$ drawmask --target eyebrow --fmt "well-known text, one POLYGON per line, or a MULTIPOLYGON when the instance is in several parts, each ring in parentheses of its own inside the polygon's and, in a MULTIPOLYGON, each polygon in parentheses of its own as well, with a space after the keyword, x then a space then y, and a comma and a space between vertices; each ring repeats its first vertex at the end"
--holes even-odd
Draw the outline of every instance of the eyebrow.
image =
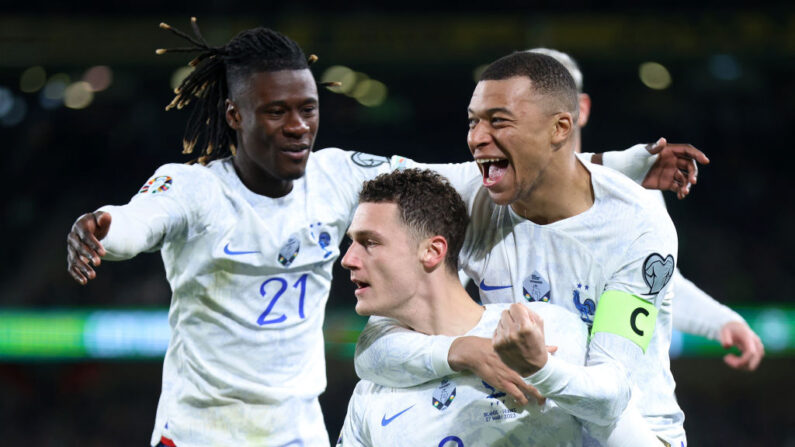
POLYGON ((382 235, 376 231, 371 230, 351 231, 350 230, 345 233, 349 238, 354 239, 357 237, 362 238, 366 238, 373 237, 378 239, 382 239, 382 235))
MULTIPOLYGON (((516 116, 508 109, 503 107, 493 107, 495 108, 490 108, 485 110, 485 114, 489 116, 493 115, 496 113, 504 113, 512 117, 516 116)), ((476 115, 477 113, 470 108, 467 109, 470 114, 476 115)))
MULTIPOLYGON (((277 101, 272 101, 262 105, 261 107, 264 108, 275 106, 285 107, 289 107, 287 101, 281 100, 275 100, 277 101)), ((317 98, 308 97, 303 99, 300 103, 301 105, 314 104, 318 104, 319 102, 317 98)))

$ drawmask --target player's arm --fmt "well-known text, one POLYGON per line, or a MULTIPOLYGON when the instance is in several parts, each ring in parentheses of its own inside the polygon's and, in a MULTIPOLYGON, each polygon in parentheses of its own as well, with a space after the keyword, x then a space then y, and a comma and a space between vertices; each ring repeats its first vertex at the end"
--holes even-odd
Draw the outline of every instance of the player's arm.
POLYGON ((627 374, 623 367, 616 362, 606 361, 591 366, 573 365, 548 354, 544 341, 544 323, 540 316, 522 304, 514 303, 510 308, 504 311, 493 337, 494 348, 504 362, 522 376, 544 396, 552 399, 563 409, 574 416, 597 426, 608 426, 615 423, 624 411, 630 399, 630 389, 627 374))
POLYGON ((490 340, 481 337, 465 336, 461 337, 431 336, 416 332, 402 326, 395 320, 381 317, 371 317, 359 338, 354 359, 356 372, 360 378, 385 386, 404 388, 414 386, 452 374, 457 371, 469 370, 497 388, 507 393, 522 405, 528 403, 528 397, 542 399, 537 391, 523 380, 520 376, 501 361, 492 348, 490 340))
POLYGON ((657 382, 660 368, 664 368, 667 363, 667 351, 663 352, 662 343, 671 334, 660 334, 654 338, 657 329, 669 331, 670 308, 668 301, 678 251, 676 231, 663 207, 646 207, 644 213, 638 215, 634 228, 627 228, 621 237, 632 238, 624 251, 615 253, 620 258, 612 259, 609 264, 613 270, 598 301, 594 316, 586 362, 587 366, 614 363, 618 363, 626 369, 630 384, 641 392, 640 398, 656 395, 658 386, 665 386, 664 382, 657 382), (646 352, 654 342, 652 354, 646 352), (666 320, 658 324, 658 316, 666 320))
POLYGON ((155 250, 159 248, 168 232, 178 230, 186 224, 187 214, 184 210, 184 195, 180 194, 179 190, 173 191, 181 166, 176 165, 171 176, 163 174, 166 167, 161 167, 149 181, 150 188, 142 189, 131 200, 128 204, 121 206, 105 206, 94 212, 81 215, 73 225, 67 237, 67 270, 76 281, 83 284, 96 277, 95 267, 99 266, 103 259, 112 261, 129 259, 142 252, 155 250), (159 189, 160 196, 153 192, 152 185, 159 189))
POLYGON ((688 195, 692 184, 697 184, 698 164, 708 164, 709 160, 703 152, 688 144, 667 143, 666 138, 661 138, 653 144, 639 144, 623 151, 612 151, 595 154, 582 154, 594 164, 600 164, 620 172, 639 184, 648 189, 666 190, 675 192, 678 198, 682 199, 688 195))
POLYGON ((728 353, 723 360, 732 368, 752 371, 756 369, 764 356, 764 347, 758 335, 753 332, 741 316, 726 306, 721 304, 686 278, 676 269, 673 277, 674 301, 673 324, 674 328, 683 332, 719 341, 725 349, 735 345, 741 352, 741 357, 728 353))
POLYGON ((429 336, 411 330, 401 325, 396 320, 384 317, 372 316, 361 333, 357 342, 354 360, 357 375, 361 378, 385 386, 404 388, 421 384, 454 373, 447 363, 446 357, 454 338, 446 336, 429 336))

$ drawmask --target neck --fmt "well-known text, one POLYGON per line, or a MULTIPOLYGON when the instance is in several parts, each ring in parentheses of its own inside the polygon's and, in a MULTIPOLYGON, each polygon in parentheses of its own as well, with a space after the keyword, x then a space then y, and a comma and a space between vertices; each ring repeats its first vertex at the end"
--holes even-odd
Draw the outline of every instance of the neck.
POLYGON ((290 193, 293 187, 293 180, 288 180, 278 179, 259 167, 252 161, 247 159, 244 151, 239 150, 233 158, 233 165, 236 173, 244 185, 251 191, 257 194, 273 198, 277 198, 282 197, 290 193))
POLYGON ((574 139, 569 145, 560 148, 545 169, 541 171, 538 178, 528 193, 511 204, 512 209, 521 216, 535 223, 542 225, 548 224, 577 215, 588 210, 594 204, 594 196, 590 173, 575 155, 572 146, 578 139, 574 139))
POLYGON ((483 313, 483 307, 473 301, 461 284, 457 276, 447 271, 442 267, 434 271, 424 283, 419 285, 415 294, 401 309, 397 309, 392 317, 416 331, 430 335, 437 335, 458 336, 464 334, 476 326, 483 313))

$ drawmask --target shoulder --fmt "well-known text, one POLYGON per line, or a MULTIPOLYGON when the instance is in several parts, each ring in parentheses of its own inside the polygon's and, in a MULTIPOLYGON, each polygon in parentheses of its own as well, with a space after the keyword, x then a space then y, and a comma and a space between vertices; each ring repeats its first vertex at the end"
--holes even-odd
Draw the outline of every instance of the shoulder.
POLYGON ((221 183, 218 177, 210 168, 200 165, 190 165, 175 163, 171 163, 159 166, 154 173, 139 189, 132 200, 162 200, 176 202, 185 210, 205 208, 207 203, 211 202, 221 188, 221 183))
POLYGON ((654 231, 675 234, 675 229, 663 202, 655 191, 646 190, 622 174, 602 166, 588 163, 587 166, 591 173, 597 204, 603 212, 615 216, 620 216, 619 219, 625 221, 624 231, 634 227, 641 232, 654 231))
POLYGON ((367 169, 380 167, 382 165, 390 163, 390 158, 383 156, 364 153, 363 152, 349 151, 338 148, 331 147, 314 151, 310 157, 310 163, 319 168, 327 168, 338 169, 342 167, 346 167, 350 169, 367 169))
POLYGON ((218 181, 217 177, 208 166, 204 166, 197 164, 190 165, 177 163, 171 163, 160 166, 149 180, 150 181, 157 179, 161 181, 169 182, 174 187, 187 183, 193 184, 198 183, 213 183, 218 181))

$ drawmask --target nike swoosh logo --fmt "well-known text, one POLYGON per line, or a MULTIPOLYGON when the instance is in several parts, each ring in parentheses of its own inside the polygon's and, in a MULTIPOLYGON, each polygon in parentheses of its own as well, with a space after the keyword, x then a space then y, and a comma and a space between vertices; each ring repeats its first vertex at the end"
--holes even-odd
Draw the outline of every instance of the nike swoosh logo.
POLYGON ((386 426, 390 423, 395 419, 412 408, 413 408, 414 405, 413 405, 388 418, 387 419, 385 413, 382 419, 381 424, 382 426, 386 426))
POLYGON ((224 253, 225 253, 229 255, 240 255, 247 254, 260 253, 260 251, 234 251, 229 249, 229 243, 227 243, 224 248, 224 253))
POLYGON ((499 286, 489 286, 485 284, 484 280, 481 280, 480 284, 479 285, 480 289, 484 290, 485 291, 490 291, 504 289, 513 287, 511 286, 513 285, 499 286))

